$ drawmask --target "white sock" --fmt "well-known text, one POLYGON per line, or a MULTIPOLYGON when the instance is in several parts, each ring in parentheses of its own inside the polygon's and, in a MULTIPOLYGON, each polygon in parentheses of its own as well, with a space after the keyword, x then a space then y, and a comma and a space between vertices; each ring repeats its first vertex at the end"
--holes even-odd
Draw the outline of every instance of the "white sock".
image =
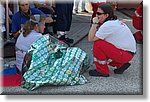
POLYGON ((65 35, 65 32, 63 31, 57 31, 58 37, 58 38, 62 36, 63 35, 65 35))

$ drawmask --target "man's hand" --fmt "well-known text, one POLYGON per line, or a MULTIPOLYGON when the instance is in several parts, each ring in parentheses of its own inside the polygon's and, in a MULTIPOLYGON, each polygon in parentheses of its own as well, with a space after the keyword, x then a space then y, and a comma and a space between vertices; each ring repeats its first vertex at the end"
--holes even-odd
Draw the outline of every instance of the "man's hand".
POLYGON ((17 39, 20 34, 19 30, 18 32, 16 32, 12 33, 13 37, 17 39))
POLYGON ((53 17, 48 16, 50 17, 46 17, 45 23, 50 23, 54 22, 52 18, 53 17))

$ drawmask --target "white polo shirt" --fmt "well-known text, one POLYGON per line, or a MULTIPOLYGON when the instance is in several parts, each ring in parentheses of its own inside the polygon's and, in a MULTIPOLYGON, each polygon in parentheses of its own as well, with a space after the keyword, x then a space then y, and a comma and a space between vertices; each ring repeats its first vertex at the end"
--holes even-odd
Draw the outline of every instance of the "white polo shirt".
POLYGON ((122 49, 127 51, 136 52, 136 43, 134 37, 132 33, 126 24, 121 21, 117 20, 109 20, 111 21, 107 21, 105 22, 101 25, 96 33, 96 37, 97 37, 106 41, 112 44, 117 47, 117 48, 122 49))

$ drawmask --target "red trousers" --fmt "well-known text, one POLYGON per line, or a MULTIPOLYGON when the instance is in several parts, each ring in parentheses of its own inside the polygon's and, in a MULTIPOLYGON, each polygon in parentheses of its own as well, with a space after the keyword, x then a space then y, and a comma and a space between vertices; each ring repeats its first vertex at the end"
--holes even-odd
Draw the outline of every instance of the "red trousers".
POLYGON ((143 30, 143 4, 141 3, 137 8, 132 18, 133 20, 133 26, 138 30, 143 30))
POLYGON ((143 31, 143 3, 141 3, 137 8, 132 18, 133 18, 133 25, 137 30, 141 30, 136 32, 134 34, 135 39, 138 41, 142 42, 143 40, 143 34, 140 32, 143 31))
MULTIPOLYGON (((109 65, 115 67, 120 68, 123 64, 128 62, 132 59, 134 55, 131 54, 127 51, 125 51, 121 49, 119 49, 112 44, 107 42, 103 40, 98 40, 94 42, 93 49, 93 55, 95 58, 101 62, 108 61, 108 59, 110 59, 113 61, 109 63, 109 65)), ((94 63, 96 66, 96 70, 101 73, 104 74, 109 74, 109 72, 108 63, 102 64, 98 63, 100 62, 94 61, 94 63)))
POLYGON ((137 41, 143 42, 143 33, 142 35, 141 31, 138 31, 134 33, 134 36, 137 41))
POLYGON ((138 30, 143 30, 143 17, 136 17, 135 13, 133 16, 133 26, 138 30))

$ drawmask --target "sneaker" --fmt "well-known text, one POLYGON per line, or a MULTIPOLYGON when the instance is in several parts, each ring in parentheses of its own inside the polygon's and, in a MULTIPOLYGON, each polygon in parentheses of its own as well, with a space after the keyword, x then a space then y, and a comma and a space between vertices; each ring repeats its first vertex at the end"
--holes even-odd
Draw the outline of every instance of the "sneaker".
POLYGON ((116 74, 123 74, 124 71, 128 69, 131 64, 129 63, 125 63, 122 67, 115 69, 114 72, 116 74))
POLYGON ((102 77, 109 77, 109 74, 102 74, 98 72, 95 70, 90 70, 89 73, 90 76, 95 76, 99 77, 97 76, 102 77))
POLYGON ((88 13, 90 13, 86 10, 84 10, 80 12, 88 13))

